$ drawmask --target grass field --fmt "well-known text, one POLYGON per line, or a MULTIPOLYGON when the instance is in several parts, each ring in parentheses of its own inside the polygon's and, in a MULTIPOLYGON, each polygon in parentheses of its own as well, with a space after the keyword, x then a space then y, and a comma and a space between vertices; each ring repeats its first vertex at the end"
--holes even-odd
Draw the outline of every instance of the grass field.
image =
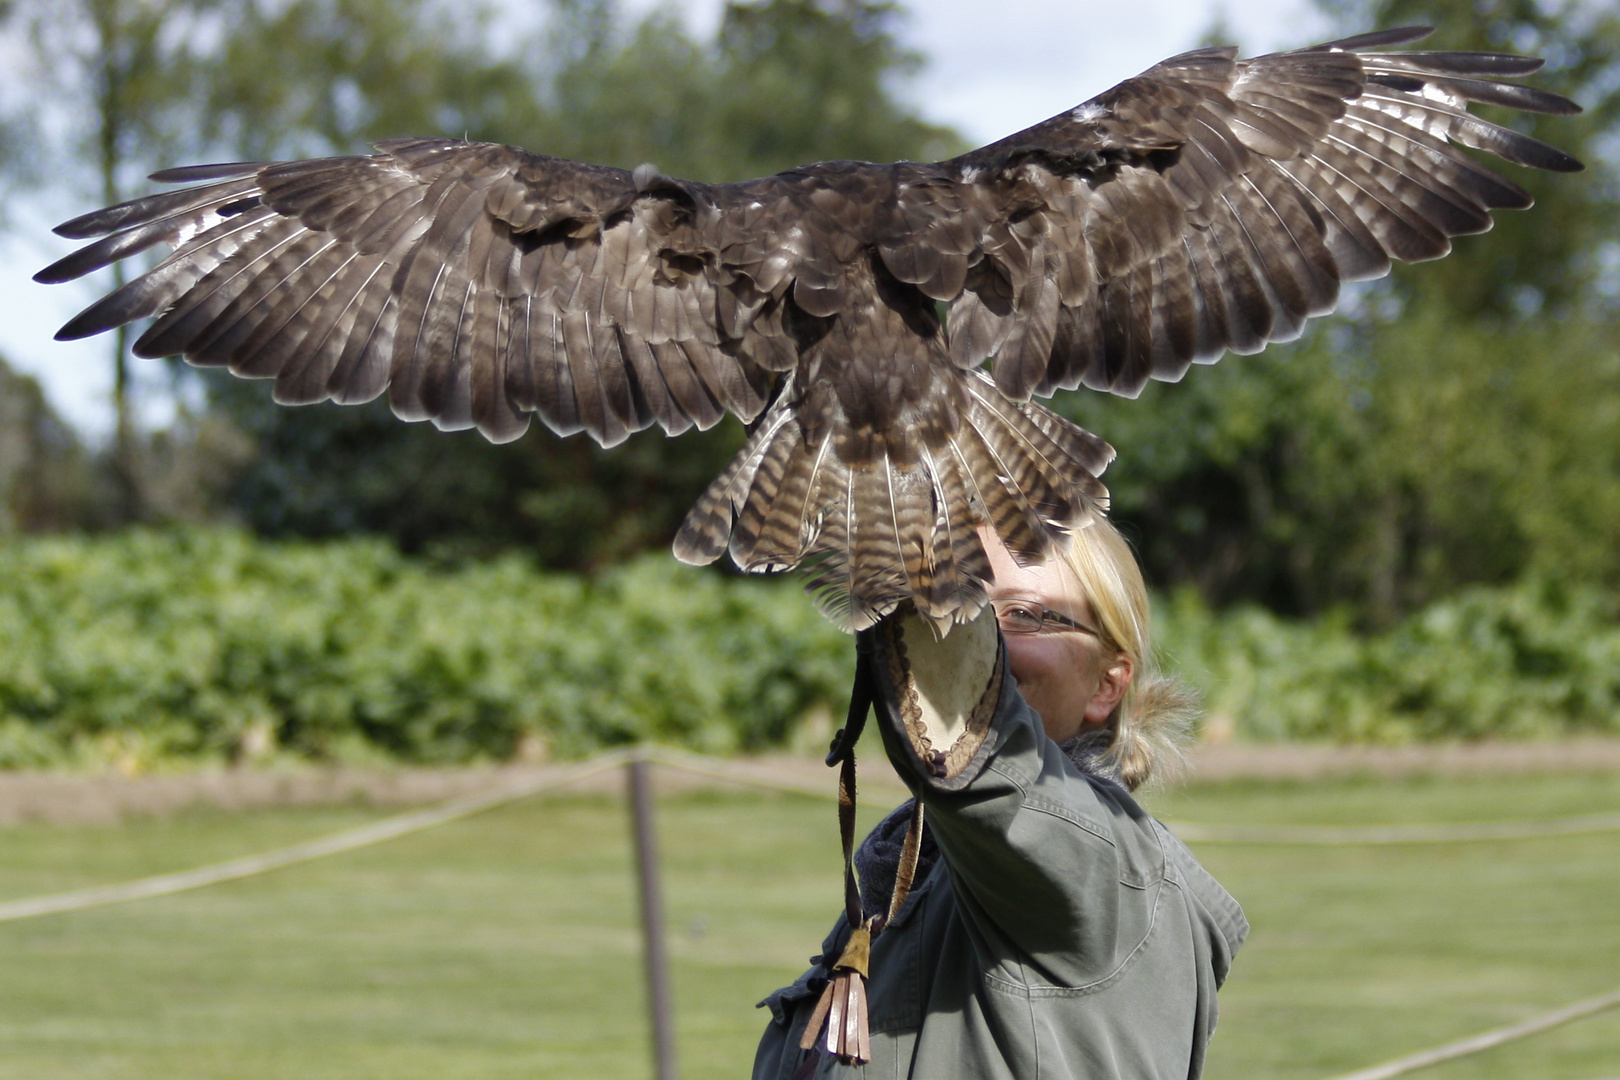
MULTIPOLYGON (((339 1078, 605 1080, 648 1076, 625 808, 610 798, 534 799, 367 850, 185 895, 0 925, 0 1080, 339 1078)), ((1513 1021, 1620 986, 1620 834, 1443 846, 1316 848, 1201 845, 1199 856, 1244 904, 1255 928, 1221 997, 1222 1021, 1206 1076, 1245 1079, 1327 1077, 1513 1021)), ((690 1079, 746 1076, 763 1015, 752 1004, 800 971, 837 909, 838 857, 830 803, 789 796, 690 793, 660 803, 682 1074, 690 1079)), ((1202 785, 1150 800, 1165 819, 1246 824, 1353 824, 1523 819, 1620 810, 1620 776, 1498 780, 1202 785)), ((384 816, 362 808, 200 813, 105 826, 24 825, 0 830, 0 900, 175 870, 282 845, 384 816)), ((1620 1075, 1620 1010, 1420 1075, 1435 1080, 1594 1080, 1620 1075)))

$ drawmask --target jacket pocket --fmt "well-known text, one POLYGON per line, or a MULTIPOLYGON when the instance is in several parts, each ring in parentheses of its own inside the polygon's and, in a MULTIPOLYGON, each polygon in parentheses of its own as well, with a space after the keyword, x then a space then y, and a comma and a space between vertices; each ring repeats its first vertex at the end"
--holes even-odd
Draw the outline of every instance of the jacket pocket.
POLYGON ((778 989, 759 1002, 756 1007, 768 1008, 777 1024, 792 1024, 795 1012, 799 1003, 819 996, 827 981, 826 975, 817 968, 812 968, 791 985, 778 989))

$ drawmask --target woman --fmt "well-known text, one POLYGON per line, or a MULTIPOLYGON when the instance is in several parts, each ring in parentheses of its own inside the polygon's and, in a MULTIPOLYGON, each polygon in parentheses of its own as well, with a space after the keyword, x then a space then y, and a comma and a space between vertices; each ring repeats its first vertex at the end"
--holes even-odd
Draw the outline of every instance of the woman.
MULTIPOLYGON (((849 1074, 923 1078, 1196 1078, 1216 1020, 1215 994, 1248 930, 1242 911, 1180 843, 1140 808, 1129 792, 1173 758, 1186 696, 1151 670, 1147 592, 1129 547, 1106 520, 1079 531, 1064 558, 1025 568, 987 536, 995 573, 991 610, 942 638, 916 616, 890 618, 871 632, 879 692, 878 717, 888 755, 926 812, 914 883, 903 904, 871 940, 869 1063, 858 1067, 801 1044, 818 1042, 813 1012, 852 935, 849 919, 841 917, 809 972, 762 1003, 773 1013, 756 1057, 754 1080, 849 1074)), ((856 857, 865 914, 883 924, 913 808, 908 802, 873 830, 856 857)))

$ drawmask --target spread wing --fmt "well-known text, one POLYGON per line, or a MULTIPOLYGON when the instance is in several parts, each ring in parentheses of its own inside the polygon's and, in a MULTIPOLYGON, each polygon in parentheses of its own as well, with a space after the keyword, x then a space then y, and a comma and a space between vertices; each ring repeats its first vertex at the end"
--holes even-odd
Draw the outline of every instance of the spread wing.
POLYGON ((1450 237, 1490 228, 1490 209, 1528 207, 1530 196, 1461 149, 1485 150, 1517 164, 1569 172, 1582 166, 1556 148, 1468 113, 1472 101, 1549 114, 1578 111, 1566 98, 1500 80, 1537 71, 1538 59, 1492 54, 1364 51, 1412 41, 1428 31, 1406 28, 1243 61, 1224 48, 1175 57, 1065 114, 940 165, 831 163, 744 184, 712 186, 536 155, 510 147, 428 139, 391 140, 375 156, 173 169, 153 179, 194 185, 83 216, 58 228, 64 236, 97 240, 36 276, 63 282, 164 242, 176 249, 156 267, 74 318, 58 337, 76 338, 155 316, 134 349, 275 380, 276 400, 362 402, 387 391, 396 414, 452 428, 475 426, 496 442, 518 437, 534 412, 559 434, 584 430, 607 446, 655 422, 671 433, 715 424, 726 410, 752 421, 768 401, 774 373, 792 371, 823 330, 813 324, 875 303, 896 305, 857 264, 875 255, 897 281, 949 306, 948 352, 961 369, 992 361, 997 385, 1014 400, 1082 385, 1134 396, 1149 378, 1177 380, 1190 364, 1288 339, 1335 303, 1341 283, 1447 253, 1450 237))
POLYGON ((1135 397, 1149 378, 1176 381, 1192 362, 1213 362, 1226 350, 1247 354, 1299 335, 1306 319, 1332 310, 1343 282, 1381 276, 1395 259, 1410 262, 1445 256, 1451 237, 1490 229, 1490 210, 1530 206, 1528 192, 1477 162, 1466 150, 1484 150, 1514 164, 1568 173, 1583 166, 1546 143, 1470 114, 1474 102, 1551 115, 1579 112, 1573 101, 1501 80, 1539 70, 1536 58, 1480 53, 1365 52, 1426 37, 1426 27, 1368 34, 1293 52, 1238 60, 1233 49, 1205 49, 1174 58, 1068 112, 946 164, 961 181, 985 188, 991 211, 977 227, 977 253, 948 321, 953 359, 964 368, 993 359, 996 384, 1014 400, 1082 385, 1135 397))
POLYGON ((387 391, 395 413, 450 429, 475 425, 495 442, 517 438, 536 412, 559 434, 585 430, 605 446, 657 421, 669 433, 714 425, 727 409, 750 420, 763 408, 773 366, 782 366, 781 323, 766 310, 724 340, 719 328, 715 245, 722 217, 704 185, 534 155, 510 147, 413 138, 380 144, 377 156, 181 168, 153 178, 196 185, 83 216, 58 228, 64 236, 100 239, 39 273, 38 281, 66 281, 163 242, 176 249, 156 266, 65 325, 58 338, 84 337, 140 318, 157 317, 134 345, 138 356, 183 355, 197 365, 224 365, 240 375, 275 379, 275 400, 286 403, 367 401, 387 391))

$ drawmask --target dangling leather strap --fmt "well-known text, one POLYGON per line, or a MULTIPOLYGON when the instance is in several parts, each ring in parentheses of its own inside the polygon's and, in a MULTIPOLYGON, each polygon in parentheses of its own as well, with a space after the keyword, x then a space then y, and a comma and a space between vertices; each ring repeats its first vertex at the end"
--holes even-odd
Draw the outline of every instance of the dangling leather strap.
POLYGON ((924 804, 919 800, 914 800, 911 820, 904 840, 894 888, 888 913, 884 921, 886 925, 897 916, 907 897, 912 886, 919 859, 921 835, 924 822, 924 804))
POLYGON ((869 1007, 866 990, 872 939, 898 914, 912 886, 918 861, 923 820, 923 803, 915 800, 888 909, 866 918, 853 863, 856 810, 856 770, 854 749, 876 697, 872 633, 868 630, 857 637, 856 673, 845 727, 836 734, 826 764, 840 766, 838 813, 844 861, 845 916, 852 930, 829 980, 805 1028, 800 1045, 805 1050, 819 1048, 846 1064, 863 1064, 870 1060, 869 1007))

